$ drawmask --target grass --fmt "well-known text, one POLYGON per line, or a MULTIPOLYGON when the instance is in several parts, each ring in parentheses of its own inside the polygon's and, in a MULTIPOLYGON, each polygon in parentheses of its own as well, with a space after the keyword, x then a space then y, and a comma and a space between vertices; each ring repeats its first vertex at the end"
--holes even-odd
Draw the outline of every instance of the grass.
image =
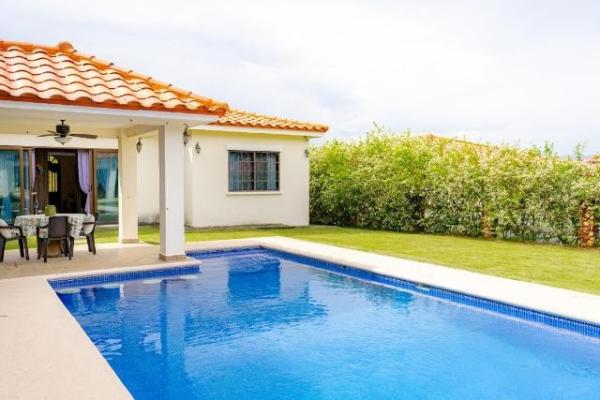
MULTIPOLYGON (((319 226, 300 228, 227 229, 209 230, 188 230, 185 235, 188 242, 268 236, 283 236, 345 247, 414 260, 428 262, 466 270, 596 294, 600 294, 600 249, 582 249, 564 246, 446 236, 363 230, 359 229, 319 226)), ((139 232, 141 240, 155 244, 159 244, 159 231, 157 226, 142 226, 139 232)), ((96 233, 97 243, 114 242, 117 236, 116 228, 99 228, 96 233)))

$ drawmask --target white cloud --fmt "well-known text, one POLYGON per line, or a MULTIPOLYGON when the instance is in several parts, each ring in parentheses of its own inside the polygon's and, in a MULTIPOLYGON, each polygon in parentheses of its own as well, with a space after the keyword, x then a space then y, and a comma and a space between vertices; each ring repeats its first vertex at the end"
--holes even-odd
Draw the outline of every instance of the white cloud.
POLYGON ((396 129, 455 135, 495 142, 519 142, 524 145, 555 141, 560 152, 569 152, 576 142, 587 142, 587 153, 600 152, 600 3, 593 1, 414 1, 410 2, 384 1, 226 1, 216 2, 172 0, 166 1, 38 2, 14 3, 3 7, 2 36, 7 39, 24 40, 50 44, 66 38, 81 50, 229 103, 243 109, 328 123, 331 127, 330 136, 352 136, 366 131, 374 120, 396 129))

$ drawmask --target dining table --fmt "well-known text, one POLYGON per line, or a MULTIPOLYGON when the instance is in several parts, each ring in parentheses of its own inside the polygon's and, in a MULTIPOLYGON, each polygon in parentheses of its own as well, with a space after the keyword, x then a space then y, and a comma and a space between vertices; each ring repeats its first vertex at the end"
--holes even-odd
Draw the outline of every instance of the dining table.
MULTIPOLYGON (((39 227, 39 238, 47 238, 47 229, 41 228, 48 225, 50 217, 44 214, 30 214, 28 215, 20 215, 15 218, 14 225, 20 227, 24 236, 36 236, 39 227)), ((68 222, 70 226, 70 236, 74 238, 79 237, 82 230, 83 223, 95 220, 91 214, 75 213, 58 213, 54 216, 64 216, 68 217, 68 222)), ((60 242, 49 242, 48 256, 59 256, 62 254, 63 250, 60 242)))

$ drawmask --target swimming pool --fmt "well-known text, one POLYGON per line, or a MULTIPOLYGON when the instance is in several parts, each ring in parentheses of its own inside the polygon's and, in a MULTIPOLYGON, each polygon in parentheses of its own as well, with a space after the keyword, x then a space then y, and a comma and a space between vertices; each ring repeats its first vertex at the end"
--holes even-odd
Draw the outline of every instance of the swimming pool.
POLYGON ((131 275, 100 280, 75 280, 52 283, 62 300, 136 399, 536 399, 600 399, 600 340, 501 314, 510 314, 504 308, 472 307, 468 301, 448 301, 431 288, 403 286, 383 279, 374 284, 369 276, 282 252, 255 248, 194 254, 204 262, 201 267, 161 273, 131 275))

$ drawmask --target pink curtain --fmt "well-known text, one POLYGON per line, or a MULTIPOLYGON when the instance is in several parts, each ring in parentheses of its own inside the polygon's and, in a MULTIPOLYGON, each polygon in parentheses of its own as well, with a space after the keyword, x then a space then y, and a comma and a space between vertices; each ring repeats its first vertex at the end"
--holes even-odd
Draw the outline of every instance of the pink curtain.
POLYGON ((86 214, 90 214, 90 198, 89 194, 91 190, 91 182, 89 169, 90 167, 90 155, 88 150, 78 150, 77 156, 78 160, 78 173, 79 183, 81 190, 85 193, 86 197, 84 211, 85 209, 86 214))

